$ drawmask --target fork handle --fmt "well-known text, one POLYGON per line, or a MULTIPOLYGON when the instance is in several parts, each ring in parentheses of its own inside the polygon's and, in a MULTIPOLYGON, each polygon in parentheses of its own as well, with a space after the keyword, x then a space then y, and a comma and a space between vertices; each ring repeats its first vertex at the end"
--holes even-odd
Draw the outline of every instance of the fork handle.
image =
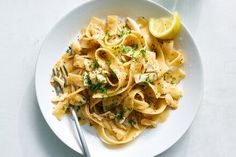
POLYGON ((71 112, 74 120, 78 136, 79 136, 81 145, 82 146, 82 150, 85 157, 91 157, 89 152, 87 144, 85 139, 80 125, 75 111, 71 106, 70 108, 71 112))

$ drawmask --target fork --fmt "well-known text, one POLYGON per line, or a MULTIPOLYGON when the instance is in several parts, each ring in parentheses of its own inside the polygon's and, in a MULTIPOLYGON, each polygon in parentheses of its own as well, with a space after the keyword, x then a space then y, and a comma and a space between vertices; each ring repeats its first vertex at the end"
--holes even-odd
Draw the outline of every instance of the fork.
MULTIPOLYGON (((82 150, 84 156, 86 157, 90 157, 90 155, 88 147, 82 130, 77 117, 76 112, 72 106, 70 106, 70 111, 71 111, 73 120, 75 124, 77 133, 78 135, 82 150)), ((66 80, 64 75, 68 76, 68 73, 65 66, 63 64, 63 66, 58 69, 59 68, 53 69, 53 76, 59 76, 57 77, 61 76, 64 80, 66 84, 66 80)), ((54 86, 57 96, 58 95, 62 93, 63 93, 62 87, 61 87, 59 83, 56 82, 56 86, 54 86)))

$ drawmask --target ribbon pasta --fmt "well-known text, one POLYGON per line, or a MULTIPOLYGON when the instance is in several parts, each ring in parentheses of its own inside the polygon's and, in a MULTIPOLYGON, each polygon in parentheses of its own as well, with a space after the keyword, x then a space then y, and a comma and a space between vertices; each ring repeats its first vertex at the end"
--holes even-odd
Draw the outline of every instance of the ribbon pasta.
POLYGON ((185 77, 185 73, 180 69, 184 62, 184 58, 181 50, 175 48, 175 44, 174 40, 161 40, 153 37, 149 31, 148 22, 144 17, 140 17, 135 20, 128 17, 123 21, 117 16, 111 15, 107 17, 106 22, 93 16, 87 28, 82 29, 80 37, 70 45, 67 51, 54 66, 51 81, 52 86, 60 88, 61 93, 51 100, 56 105, 53 114, 60 120, 69 110, 70 105, 74 108, 81 123, 90 123, 96 130, 102 141, 110 145, 117 145, 127 143, 131 141, 145 130, 145 128, 154 127, 159 123, 164 122, 168 115, 170 109, 177 109, 180 97, 182 96, 182 92, 177 86, 181 80, 185 77))

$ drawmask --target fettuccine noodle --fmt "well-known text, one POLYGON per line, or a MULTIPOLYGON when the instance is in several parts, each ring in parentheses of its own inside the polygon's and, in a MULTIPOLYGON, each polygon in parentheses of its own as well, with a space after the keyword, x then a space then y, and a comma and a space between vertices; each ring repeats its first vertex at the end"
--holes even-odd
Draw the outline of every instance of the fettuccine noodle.
POLYGON ((69 113, 69 107, 73 106, 81 123, 90 123, 96 130, 98 134, 105 143, 112 145, 124 144, 130 142, 147 128, 154 127, 160 122, 164 122, 168 115, 168 110, 177 108, 179 99, 182 95, 182 91, 177 87, 178 83, 185 77, 185 73, 179 68, 184 62, 183 55, 180 50, 176 48, 174 40, 161 40, 153 37, 149 31, 148 22, 145 18, 140 17, 135 20, 128 17, 123 21, 117 16, 112 15, 107 17, 106 22, 96 17, 92 17, 88 26, 81 30, 81 34, 78 39, 71 44, 66 52, 54 66, 51 80, 51 84, 55 87, 59 87, 62 92, 51 101, 56 104, 53 113, 59 120, 67 113, 69 113))

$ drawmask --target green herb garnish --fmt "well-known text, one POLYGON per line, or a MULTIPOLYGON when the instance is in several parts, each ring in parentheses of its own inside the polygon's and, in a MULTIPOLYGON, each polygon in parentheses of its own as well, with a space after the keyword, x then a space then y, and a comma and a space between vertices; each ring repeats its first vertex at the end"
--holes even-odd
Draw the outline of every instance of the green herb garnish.
POLYGON ((74 108, 77 113, 80 109, 80 106, 75 106, 74 108))
POLYGON ((127 54, 127 53, 131 51, 133 49, 129 46, 127 46, 123 45, 122 47, 122 51, 127 54))
POLYGON ((107 61, 106 63, 109 67, 111 65, 111 61, 107 61))
POLYGON ((136 121, 132 119, 129 119, 128 122, 132 125, 136 124, 136 121))
POLYGON ((106 32, 105 35, 109 37, 111 37, 111 34, 108 32, 106 32))
POLYGON ((115 109, 115 104, 110 104, 112 105, 105 105, 103 106, 104 112, 111 111, 115 109))
POLYGON ((114 117, 114 118, 116 121, 120 121, 123 117, 124 113, 123 111, 120 111, 116 113, 114 117))
POLYGON ((137 57, 133 55, 132 54, 132 58, 134 61, 138 61, 138 57, 137 57))
POLYGON ((71 47, 69 46, 67 50, 66 49, 66 53, 71 53, 72 51, 71 47))
POLYGON ((143 49, 139 52, 141 53, 144 58, 145 56, 146 51, 143 49))
POLYGON ((171 81, 171 84, 176 84, 176 78, 174 76, 171 81))
POLYGON ((122 38, 123 36, 131 33, 132 32, 128 31, 121 30, 118 35, 119 38, 122 38))
POLYGON ((90 78, 88 73, 87 73, 83 75, 84 79, 86 82, 86 83, 91 91, 94 92, 99 91, 103 93, 106 93, 109 87, 106 86, 101 84, 102 83, 94 84, 93 84, 90 78))
POLYGON ((150 77, 150 76, 149 74, 145 80, 146 82, 150 83, 151 82, 150 77))
POLYGON ((100 68, 99 67, 99 64, 97 60, 95 60, 94 67, 96 69, 100 68))
POLYGON ((116 50, 120 47, 119 46, 116 46, 112 47, 112 49, 116 50))
POLYGON ((132 108, 127 108, 127 109, 129 112, 133 110, 132 108))
POLYGON ((103 85, 99 83, 97 84, 90 84, 89 88, 94 92, 97 91, 99 91, 103 93, 106 93, 108 89, 108 87, 103 85))
POLYGON ((138 45, 137 44, 133 44, 132 47, 133 50, 137 50, 138 49, 138 45))
POLYGON ((151 83, 150 75, 148 74, 147 78, 145 79, 144 84, 147 85, 150 83, 151 83))

